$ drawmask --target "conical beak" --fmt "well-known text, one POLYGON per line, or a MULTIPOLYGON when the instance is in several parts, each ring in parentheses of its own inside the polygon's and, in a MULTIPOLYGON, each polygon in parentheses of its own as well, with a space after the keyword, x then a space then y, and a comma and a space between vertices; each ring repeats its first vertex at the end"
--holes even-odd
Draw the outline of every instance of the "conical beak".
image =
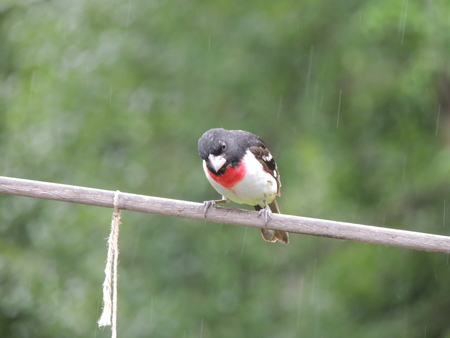
POLYGON ((208 161, 209 167, 213 169, 216 173, 221 169, 226 162, 226 160, 223 155, 219 155, 217 156, 210 154, 208 157, 208 161))

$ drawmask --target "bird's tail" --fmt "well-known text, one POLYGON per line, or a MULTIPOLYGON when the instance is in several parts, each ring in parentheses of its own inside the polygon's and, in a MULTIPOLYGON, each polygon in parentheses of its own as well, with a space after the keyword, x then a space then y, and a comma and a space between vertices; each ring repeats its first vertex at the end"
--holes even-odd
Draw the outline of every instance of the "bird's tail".
MULTIPOLYGON (((281 230, 265 229, 261 229, 262 236, 264 240, 270 242, 274 242, 278 241, 284 244, 288 244, 289 242, 289 233, 281 230)), ((275 198, 273 202, 269 204, 269 207, 272 213, 280 213, 280 210, 277 203, 275 198)), ((264 209, 260 206, 256 204, 255 209, 258 211, 264 209)))

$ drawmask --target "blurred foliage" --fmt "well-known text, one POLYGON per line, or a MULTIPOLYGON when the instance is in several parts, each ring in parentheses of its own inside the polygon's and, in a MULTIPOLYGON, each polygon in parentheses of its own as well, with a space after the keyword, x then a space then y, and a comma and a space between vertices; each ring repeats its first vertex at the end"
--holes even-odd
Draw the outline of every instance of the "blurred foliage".
MULTIPOLYGON (((218 197, 204 178, 196 147, 202 133, 212 127, 250 130, 266 140, 279 165, 283 186, 279 204, 285 213, 449 235, 450 193, 450 8, 445 0, 423 2, 399 1, 195 1, 130 0, 103 1, 6 0, 0 3, 0 175, 199 201, 218 197)), ((255 229, 216 225, 203 222, 124 212, 120 238, 119 336, 132 337, 450 337, 450 265, 446 255, 294 235, 289 246, 266 244, 255 229)), ((101 287, 111 210, 3 195, 0 199, 0 337, 109 337, 109 330, 95 328, 101 309, 101 287)))

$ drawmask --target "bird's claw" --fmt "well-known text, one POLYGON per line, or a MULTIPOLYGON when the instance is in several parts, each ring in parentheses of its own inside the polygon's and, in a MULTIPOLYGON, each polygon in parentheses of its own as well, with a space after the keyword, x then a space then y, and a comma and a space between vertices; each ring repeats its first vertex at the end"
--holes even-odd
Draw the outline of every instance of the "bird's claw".
POLYGON ((212 200, 208 201, 204 201, 203 203, 204 217, 206 218, 207 213, 211 206, 217 207, 215 206, 217 206, 216 201, 212 200))
POLYGON ((264 221, 264 224, 267 225, 267 224, 272 218, 272 211, 271 211, 269 206, 266 205, 266 207, 261 209, 258 213, 258 217, 263 217, 264 221))
POLYGON ((206 218, 207 211, 209 210, 211 206, 217 207, 218 204, 227 204, 229 201, 226 197, 222 196, 224 197, 220 200, 215 200, 205 201, 203 202, 204 216, 206 218))

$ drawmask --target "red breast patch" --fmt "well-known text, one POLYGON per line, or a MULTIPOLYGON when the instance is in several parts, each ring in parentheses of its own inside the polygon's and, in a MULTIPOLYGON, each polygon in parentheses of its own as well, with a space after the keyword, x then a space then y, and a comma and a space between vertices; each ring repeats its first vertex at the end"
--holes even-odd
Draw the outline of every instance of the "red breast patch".
POLYGON ((209 174, 212 179, 220 184, 224 187, 228 189, 232 188, 235 185, 244 177, 246 169, 245 165, 242 161, 239 166, 235 168, 231 167, 232 166, 227 167, 225 171, 220 175, 216 175, 212 173, 208 170, 209 174))

